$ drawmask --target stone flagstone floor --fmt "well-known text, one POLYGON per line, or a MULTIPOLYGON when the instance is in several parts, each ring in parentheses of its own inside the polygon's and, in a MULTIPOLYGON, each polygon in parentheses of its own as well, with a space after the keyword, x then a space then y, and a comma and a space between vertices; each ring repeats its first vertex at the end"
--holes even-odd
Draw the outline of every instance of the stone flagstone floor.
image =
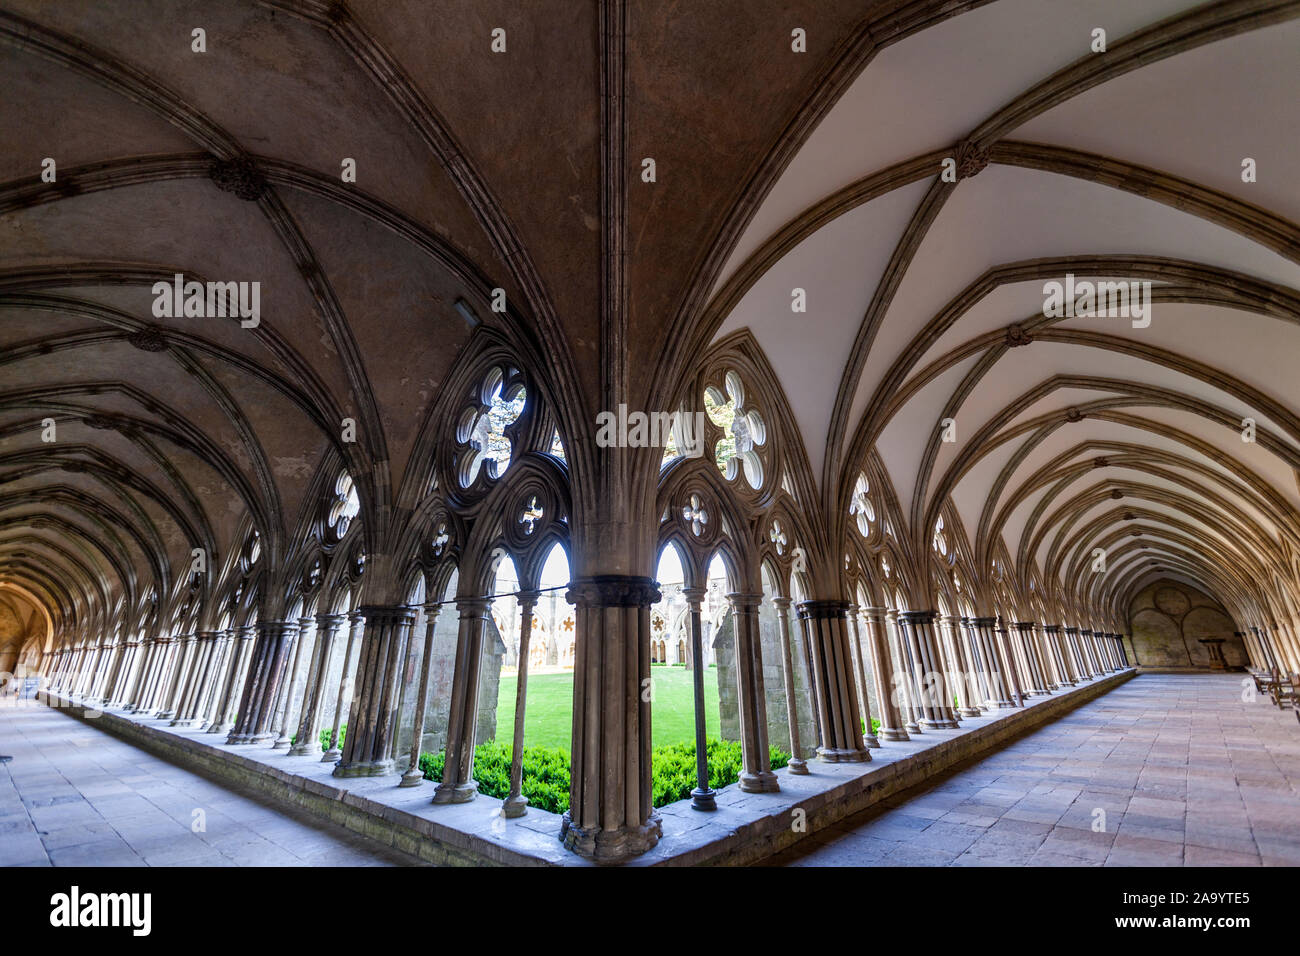
POLYGON ((295 816, 171 764, 55 710, 28 701, 18 705, 10 701, 0 704, 0 752, 15 758, 0 765, 0 866, 315 866, 402 865, 422 862, 334 825, 295 816), (194 833, 195 809, 203 811, 205 830, 194 833))
POLYGON ((1243 674, 1144 674, 986 757, 969 762, 941 778, 832 827, 768 861, 772 865, 825 866, 937 866, 942 865, 1141 866, 1300 865, 1300 726, 1293 712, 1276 710, 1265 698, 1243 701, 1243 674), (1099 810, 1104 812, 1105 831, 1093 831, 1099 810))

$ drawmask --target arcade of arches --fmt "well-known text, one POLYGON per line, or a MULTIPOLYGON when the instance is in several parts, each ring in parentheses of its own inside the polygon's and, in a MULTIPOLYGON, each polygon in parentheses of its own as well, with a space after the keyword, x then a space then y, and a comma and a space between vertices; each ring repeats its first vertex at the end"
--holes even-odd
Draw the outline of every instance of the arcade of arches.
POLYGON ((553 835, 576 854, 614 861, 645 853, 662 833, 651 795, 653 746, 719 736, 740 743, 739 789, 762 794, 824 763, 846 763, 1132 668, 1300 668, 1300 133, 1300 0, 1078 0, 739 0, 681 5, 635 0, 451 1, 301 0, 66 2, 0 0, 0 207, 0 435, 0 671, 44 680, 51 694, 161 725, 207 731, 215 745, 321 755, 338 778, 388 776, 442 804, 482 800, 474 748, 495 735, 515 753, 505 816, 525 815, 519 752, 551 720, 571 766, 568 806, 553 835), (678 677, 685 740, 660 741, 656 677, 678 677), (420 753, 444 754, 440 781, 422 783, 420 753))

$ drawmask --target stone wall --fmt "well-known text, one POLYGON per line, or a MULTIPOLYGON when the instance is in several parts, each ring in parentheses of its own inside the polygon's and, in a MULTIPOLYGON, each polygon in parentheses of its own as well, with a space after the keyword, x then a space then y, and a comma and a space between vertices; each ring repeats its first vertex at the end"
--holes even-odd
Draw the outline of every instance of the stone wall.
POLYGON ((1164 579, 1145 588, 1131 602, 1129 612, 1131 640, 1129 644, 1136 665, 1145 667, 1210 668, 1210 656, 1206 646, 1198 642, 1203 638, 1223 638, 1222 651, 1229 667, 1245 667, 1248 661, 1246 650, 1241 639, 1233 636, 1238 629, 1225 609, 1213 598, 1186 584, 1164 579))
MULTIPOLYGON (((758 620, 769 744, 787 752, 790 747, 782 658, 779 618, 770 600, 765 597, 759 608, 758 620)), ((712 642, 716 666, 722 739, 732 741, 740 740, 733 615, 727 613, 712 642)), ((790 643, 801 746, 805 757, 814 751, 818 742, 812 713, 810 680, 797 621, 791 621, 790 643)))
POLYGON ((741 739, 738 712, 738 697, 734 629, 734 616, 728 613, 712 638, 712 646, 718 690, 720 722, 720 735, 722 740, 737 741, 741 739))

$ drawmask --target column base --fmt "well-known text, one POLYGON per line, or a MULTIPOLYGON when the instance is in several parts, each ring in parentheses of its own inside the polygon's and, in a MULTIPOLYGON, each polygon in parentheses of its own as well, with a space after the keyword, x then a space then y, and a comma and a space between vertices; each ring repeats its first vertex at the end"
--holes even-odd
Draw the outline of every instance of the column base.
POLYGON ((904 730, 900 728, 890 728, 882 727, 878 732, 878 737, 888 741, 905 741, 910 739, 909 734, 904 730))
POLYGON ((564 846, 579 855, 600 862, 620 862, 641 854, 653 848, 662 836, 662 823, 657 813, 652 813, 646 823, 636 826, 624 826, 612 831, 599 828, 583 828, 574 823, 567 811, 563 816, 560 837, 564 846))
POLYGON ((818 759, 826 763, 845 762, 866 762, 872 759, 867 749, 844 749, 819 747, 817 751, 818 759))
POLYGON ((960 716, 968 718, 974 718, 982 716, 982 711, 975 707, 964 707, 959 710, 960 716))
MULTIPOLYGON (((405 788, 416 787, 421 785, 425 779, 423 773, 418 767, 407 770, 402 776, 397 787, 405 788)), ((322 757, 322 761, 326 758, 322 757)))
POLYGON ((477 795, 477 782, 472 779, 466 783, 455 785, 439 784, 433 797, 433 803, 440 804, 466 803, 472 801, 477 795))
POLYGON ((921 725, 928 729, 960 729, 959 723, 954 720, 944 720, 936 721, 926 718, 921 721, 921 725))
POLYGON ((502 806, 502 815, 506 818, 518 818, 526 815, 528 804, 528 799, 521 794, 504 799, 502 806))
POLYGON ((153 715, 154 718, 158 720, 167 720, 173 718, 174 712, 170 710, 161 711, 153 715))
POLYGON ((272 739, 274 735, 267 733, 250 735, 248 734, 238 734, 231 733, 226 742, 231 745, 257 744, 264 743, 272 739))
POLYGON ((294 745, 290 747, 288 755, 293 756, 314 756, 320 753, 319 744, 314 740, 294 745))
POLYGON ((875 734, 867 734, 863 736, 863 746, 869 749, 878 749, 881 745, 878 738, 875 734))
MULTIPOLYGON (((712 811, 717 809, 716 800, 716 792, 710 788, 706 788, 702 789, 698 787, 692 791, 692 809, 703 811, 712 811)), ((808 773, 806 769, 802 773, 808 773)))
POLYGON ((745 792, 780 792, 779 783, 774 773, 770 771, 763 771, 758 773, 741 772, 739 779, 739 789, 745 792))
POLYGON ((796 775, 806 775, 810 772, 804 759, 791 757, 786 767, 788 773, 796 775))
POLYGON ((337 763, 341 758, 341 751, 335 748, 332 748, 324 752, 321 757, 321 762, 333 762, 337 763))
POLYGON ((285 749, 292 746, 292 742, 289 737, 279 736, 272 745, 272 750, 285 749))
POLYGON ((389 759, 375 761, 356 763, 346 766, 340 763, 333 771, 333 775, 343 777, 383 776, 394 772, 393 761, 389 759))
POLYGON ((910 722, 905 725, 905 733, 913 735, 918 735, 922 734, 921 726, 914 722, 910 722))
POLYGON ((233 724, 216 722, 209 727, 206 733, 217 734, 229 734, 233 728, 233 724))

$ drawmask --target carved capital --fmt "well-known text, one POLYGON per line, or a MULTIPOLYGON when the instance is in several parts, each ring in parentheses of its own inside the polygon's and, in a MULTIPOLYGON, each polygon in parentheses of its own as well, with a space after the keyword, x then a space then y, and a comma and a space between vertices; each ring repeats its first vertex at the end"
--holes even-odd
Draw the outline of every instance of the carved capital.
POLYGON ((660 600, 662 596, 657 581, 649 577, 629 575, 598 575, 573 582, 566 594, 566 599, 569 603, 584 607, 649 607, 660 600))

